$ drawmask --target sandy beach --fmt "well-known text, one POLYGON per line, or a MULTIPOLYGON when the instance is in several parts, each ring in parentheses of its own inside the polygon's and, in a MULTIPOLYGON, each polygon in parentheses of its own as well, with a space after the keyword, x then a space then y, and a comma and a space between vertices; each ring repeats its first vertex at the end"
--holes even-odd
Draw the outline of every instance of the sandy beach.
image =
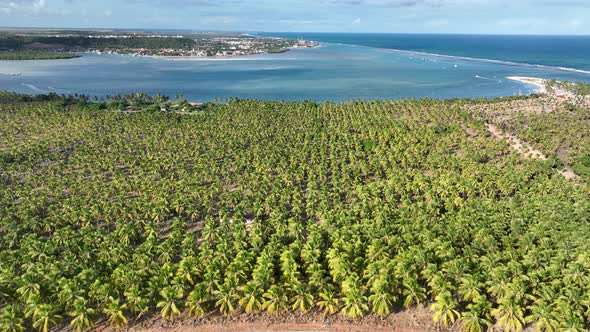
POLYGON ((547 93, 546 85, 546 81, 545 79, 529 77, 511 76, 507 77, 507 79, 508 79, 536 86, 537 88, 536 92, 544 94, 547 93))
POLYGON ((542 94, 548 94, 554 97, 562 98, 563 102, 576 97, 574 93, 566 88, 566 87, 557 85, 555 86, 552 85, 548 91, 548 87, 549 80, 540 78, 528 77, 510 76, 506 78, 508 79, 536 86, 537 88, 536 92, 542 94))

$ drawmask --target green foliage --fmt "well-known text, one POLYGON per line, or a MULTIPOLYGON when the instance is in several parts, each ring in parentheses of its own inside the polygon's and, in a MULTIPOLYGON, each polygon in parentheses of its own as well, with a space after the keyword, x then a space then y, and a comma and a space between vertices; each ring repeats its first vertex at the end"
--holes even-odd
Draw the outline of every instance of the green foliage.
POLYGON ((272 285, 268 291, 262 296, 266 299, 262 307, 268 312, 272 314, 278 314, 287 310, 288 308, 288 297, 284 293, 283 289, 276 285, 272 285))
POLYGON ((61 316, 56 313, 58 309, 56 306, 49 304, 41 304, 35 308, 32 317, 32 326, 41 332, 48 332, 52 327, 57 325, 59 320, 61 319, 61 316))
POLYGON ((197 318, 202 317, 205 313, 207 309, 207 304, 209 297, 205 288, 203 284, 198 284, 189 294, 186 302, 186 306, 188 309, 188 313, 189 315, 197 318))
POLYGON ((499 108, 493 109, 494 104, 487 109, 492 109, 491 113, 496 113, 496 121, 500 121, 503 131, 510 133, 538 149, 550 158, 547 165, 556 169, 563 168, 566 164, 573 169, 577 163, 581 173, 585 173, 584 165, 578 161, 585 156, 590 156, 590 136, 586 134, 590 129, 590 108, 588 108, 588 97, 573 97, 574 103, 564 106, 557 103, 547 107, 544 101, 527 105, 523 113, 511 113, 510 106, 503 103, 499 108), (544 112, 535 112, 530 114, 525 110, 529 108, 540 110, 544 112))
POLYGON ((173 320, 176 316, 180 315, 180 310, 178 309, 177 302, 178 300, 182 299, 183 295, 182 289, 177 287, 169 286, 163 289, 160 293, 162 300, 157 303, 156 307, 161 308, 160 315, 164 318, 169 320, 173 320))
POLYGON ((579 175, 584 176, 590 177, 590 156, 586 155, 578 158, 575 162, 572 167, 575 173, 579 175))
POLYGON ((74 308, 68 315, 73 318, 70 322, 70 327, 76 331, 80 332, 92 329, 94 327, 93 318, 92 316, 96 314, 96 310, 88 307, 87 301, 83 298, 80 297, 75 300, 73 306, 74 308))
POLYGON ((251 282, 243 286, 243 295, 239 301, 239 305, 244 309, 246 313, 250 313, 262 309, 263 303, 264 303, 263 294, 264 293, 261 287, 255 282, 251 282))
POLYGON ((24 322, 24 318, 21 313, 19 313, 16 307, 12 305, 7 305, 3 307, 0 313, 0 330, 8 332, 21 332, 25 330, 24 322))
MULTIPOLYGON (((590 223, 590 190, 585 182, 568 182, 554 170, 563 167, 556 159, 541 162, 518 158, 506 144, 481 134, 482 123, 457 108, 473 101, 444 101, 428 100, 328 103, 233 100, 224 104, 211 104, 196 112, 140 111, 150 105, 172 105, 166 97, 135 94, 91 101, 89 97, 1 95, 0 110, 0 330, 19 331, 67 326, 79 331, 90 330, 98 319, 120 329, 132 318, 158 313, 166 319, 175 319, 185 310, 193 318, 212 313, 266 312, 278 315, 315 310, 356 320, 366 315, 386 316, 404 306, 428 305, 439 324, 460 326, 467 331, 483 331, 495 324, 502 330, 521 330, 529 325, 540 330, 583 329, 588 325, 590 306, 590 223)), ((588 166, 589 158, 578 158, 579 165, 588 166)))
POLYGON ((62 59, 70 59, 80 57, 80 55, 72 53, 58 52, 31 51, 0 51, 0 60, 39 60, 62 59))
POLYGON ((575 95, 581 96, 585 96, 590 95, 590 84, 582 82, 564 82, 552 80, 547 83, 547 89, 555 89, 557 88, 572 92, 575 95))
POLYGON ((268 53, 275 54, 288 52, 287 51, 290 49, 286 48, 270 48, 272 49, 268 49, 267 52, 268 53))
POLYGON ((235 306, 234 302, 236 301, 237 295, 236 291, 231 284, 225 283, 221 285, 218 285, 218 289, 213 292, 213 294, 217 300, 215 304, 221 313, 225 315, 231 314, 235 311, 235 306))
POLYGON ((431 309, 434 313, 433 316, 433 320, 437 323, 442 323, 443 326, 448 327, 454 323, 460 316, 460 314, 457 310, 458 303, 453 299, 451 294, 448 290, 437 295, 435 299, 435 303, 431 305, 431 309))
POLYGON ((320 300, 317 302, 317 306, 322 309, 325 315, 331 315, 335 313, 339 310, 340 304, 339 306, 340 301, 332 288, 329 288, 319 293, 320 300))
POLYGON ((117 298, 113 298, 111 295, 108 300, 107 306, 103 309, 103 313, 107 316, 107 322, 112 326, 116 328, 121 328, 127 325, 128 321, 124 313, 127 308, 127 304, 121 303, 121 300, 117 298))
POLYGON ((80 49, 121 49, 125 48, 138 49, 160 49, 164 48, 177 49, 192 49, 196 44, 194 40, 189 38, 153 38, 141 36, 122 38, 113 37, 109 38, 95 38, 84 36, 65 36, 61 37, 47 36, 25 36, 5 35, 0 37, 0 48, 16 49, 21 48, 27 48, 29 44, 39 43, 47 45, 54 45, 59 48, 80 49))

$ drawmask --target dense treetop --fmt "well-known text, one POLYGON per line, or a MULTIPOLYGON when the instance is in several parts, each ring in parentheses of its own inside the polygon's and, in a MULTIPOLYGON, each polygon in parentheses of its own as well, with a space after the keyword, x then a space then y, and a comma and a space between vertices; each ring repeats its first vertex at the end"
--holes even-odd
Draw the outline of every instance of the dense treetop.
POLYGON ((61 59, 67 59, 76 58, 80 56, 74 53, 60 52, 54 52, 32 51, 0 51, 0 60, 38 60, 61 59))
POLYGON ((134 48, 157 49, 163 48, 184 49, 193 48, 196 44, 195 40, 188 38, 154 38, 143 36, 124 38, 95 38, 84 36, 66 36, 62 37, 46 36, 27 36, 5 35, 0 35, 0 48, 16 49, 29 48, 38 44, 67 49, 109 49, 134 48))
POLYGON ((430 305, 435 321, 446 327, 454 323, 468 331, 481 331, 495 323, 501 330, 519 330, 529 324, 539 330, 584 330, 590 321, 590 189, 584 181, 568 181, 558 173, 550 161, 525 160, 501 140, 489 136, 484 121, 465 109, 471 101, 359 101, 339 103, 236 101, 190 114, 156 111, 132 113, 90 109, 83 103, 64 102, 55 97, 49 100, 5 102, 0 105, 0 330, 17 330, 69 325, 82 331, 103 317, 113 326, 124 326, 129 319, 155 312, 170 320, 186 309, 188 315, 199 317, 208 312, 232 313, 265 311, 272 314, 313 310, 355 319, 371 313, 384 315, 420 304, 430 305))

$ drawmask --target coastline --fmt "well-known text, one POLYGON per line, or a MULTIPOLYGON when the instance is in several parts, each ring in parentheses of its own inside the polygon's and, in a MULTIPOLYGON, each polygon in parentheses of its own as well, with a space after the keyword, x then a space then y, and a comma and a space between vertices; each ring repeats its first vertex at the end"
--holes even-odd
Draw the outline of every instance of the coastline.
MULTIPOLYGON (((286 60, 295 60, 298 58, 278 58, 254 57, 251 55, 246 55, 242 56, 228 56, 220 57, 190 56, 142 56, 144 57, 156 59, 160 60, 175 61, 247 61, 286 60)), ((263 53, 266 54, 271 54, 269 53, 263 53)), ((263 55, 262 53, 258 55, 263 55)))
MULTIPOLYGON (((145 57, 162 60, 175 61, 251 61, 274 60, 297 60, 297 58, 291 57, 285 57, 287 58, 279 57, 275 58, 269 57, 262 57, 268 55, 275 55, 278 53, 266 52, 261 53, 251 54, 238 55, 216 56, 169 56, 147 55, 142 57, 145 57)), ((284 54, 294 50, 316 49, 322 47, 322 43, 318 43, 318 45, 312 47, 298 48, 290 48, 284 52, 280 52, 280 54, 284 54)))
POLYGON ((546 79, 536 78, 532 77, 514 76, 510 76, 506 77, 506 78, 513 81, 517 81, 525 84, 532 85, 536 87, 536 93, 545 94, 548 92, 546 86, 546 79))

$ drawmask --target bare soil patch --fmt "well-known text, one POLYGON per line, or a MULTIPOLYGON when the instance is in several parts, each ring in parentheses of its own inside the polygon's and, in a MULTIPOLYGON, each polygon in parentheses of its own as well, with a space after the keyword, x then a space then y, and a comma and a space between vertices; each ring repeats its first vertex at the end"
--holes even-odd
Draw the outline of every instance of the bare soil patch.
MULTIPOLYGON (((262 332, 271 331, 275 332, 290 331, 297 331, 301 332, 314 331, 351 332, 415 332, 446 331, 433 323, 432 314, 427 307, 416 307, 382 317, 370 315, 358 320, 351 320, 336 315, 325 317, 321 312, 309 312, 305 314, 296 314, 292 313, 278 316, 265 313, 249 314, 242 313, 229 316, 223 316, 219 314, 209 314, 202 318, 196 319, 184 316, 174 321, 168 321, 158 316, 153 316, 130 324, 124 331, 137 332, 187 332, 192 331, 215 332, 228 332, 239 331, 262 332)), ((105 332, 118 331, 102 322, 96 326, 96 331, 105 332)))

